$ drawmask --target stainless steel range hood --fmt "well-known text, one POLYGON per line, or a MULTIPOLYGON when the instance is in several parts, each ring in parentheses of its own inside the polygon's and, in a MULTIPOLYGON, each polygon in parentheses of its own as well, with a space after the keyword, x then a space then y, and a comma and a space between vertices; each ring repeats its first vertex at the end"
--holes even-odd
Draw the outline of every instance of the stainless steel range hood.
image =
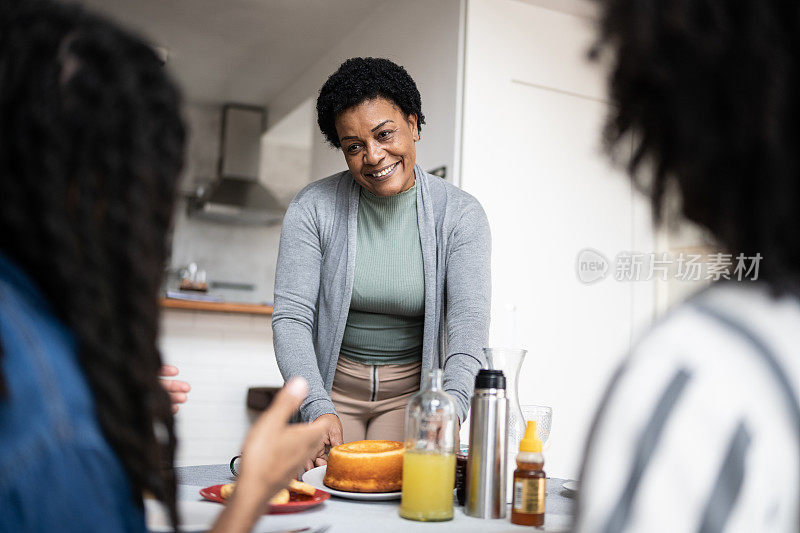
POLYGON ((222 107, 222 115, 220 136, 217 179, 209 185, 199 187, 188 203, 188 213, 191 217, 229 224, 250 225, 271 225, 281 223, 286 209, 258 180, 260 157, 261 136, 265 126, 265 110, 260 107, 229 104, 222 107))

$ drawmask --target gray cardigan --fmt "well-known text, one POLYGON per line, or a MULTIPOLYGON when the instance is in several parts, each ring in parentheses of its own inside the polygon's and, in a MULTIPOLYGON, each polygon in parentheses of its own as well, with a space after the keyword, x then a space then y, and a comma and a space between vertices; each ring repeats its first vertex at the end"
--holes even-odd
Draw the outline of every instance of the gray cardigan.
MULTIPOLYGON (((360 185, 345 171, 307 185, 291 202, 284 217, 276 272, 273 321, 274 347, 279 368, 285 380, 301 374, 310 384, 309 394, 301 407, 302 419, 310 421, 323 414, 337 413, 329 395, 333 381, 349 308, 354 278, 357 219, 360 185)), ((482 349, 487 343, 490 315, 490 230, 484 210, 474 197, 441 179, 426 173, 415 165, 418 219, 423 258, 425 304, 422 361, 423 370, 438 367, 444 370, 443 386, 455 399, 458 418, 463 422, 468 411, 476 373, 485 363, 482 349)))

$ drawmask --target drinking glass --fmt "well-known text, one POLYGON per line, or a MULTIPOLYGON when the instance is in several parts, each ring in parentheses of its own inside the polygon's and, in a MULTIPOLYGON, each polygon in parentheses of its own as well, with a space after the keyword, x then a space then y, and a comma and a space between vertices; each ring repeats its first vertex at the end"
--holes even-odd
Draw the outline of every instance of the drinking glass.
POLYGON ((531 420, 536 421, 537 427, 537 436, 541 441, 543 446, 547 443, 551 431, 552 421, 552 408, 548 406, 532 405, 522 405, 521 408, 524 419, 526 423, 531 420))
POLYGON ((483 348, 489 369, 502 370, 506 378, 506 396, 509 401, 509 407, 508 450, 516 456, 518 445, 525 432, 525 424, 520 407, 518 385, 521 368, 527 352, 523 349, 491 348, 483 348))
POLYGON ((513 472, 516 467, 515 459, 518 452, 519 443, 525 432, 525 421, 520 407, 518 386, 521 368, 527 353, 525 349, 495 348, 483 348, 489 369, 502 370, 506 380, 506 397, 509 401, 508 412, 508 432, 506 470, 507 485, 506 492, 507 503, 511 503, 513 491, 513 472))

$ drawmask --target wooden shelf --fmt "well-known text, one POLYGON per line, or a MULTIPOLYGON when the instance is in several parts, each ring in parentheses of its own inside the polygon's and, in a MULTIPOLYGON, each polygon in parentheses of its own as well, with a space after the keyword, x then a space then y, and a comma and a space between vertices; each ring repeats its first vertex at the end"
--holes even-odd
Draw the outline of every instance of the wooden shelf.
POLYGON ((160 298, 160 306, 163 308, 202 311, 245 314, 272 315, 274 307, 265 305, 224 302, 207 302, 193 301, 165 298, 160 298))

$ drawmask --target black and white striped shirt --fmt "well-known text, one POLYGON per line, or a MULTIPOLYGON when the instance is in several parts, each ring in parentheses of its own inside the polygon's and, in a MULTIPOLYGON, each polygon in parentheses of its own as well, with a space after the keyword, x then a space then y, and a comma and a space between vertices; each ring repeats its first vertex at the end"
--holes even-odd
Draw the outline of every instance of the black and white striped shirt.
POLYGON ((641 531, 646 532, 800 532, 800 410, 797 393, 800 388, 800 301, 793 297, 772 298, 763 286, 715 285, 672 311, 640 341, 609 387, 588 442, 582 474, 575 531, 583 532, 641 531))

